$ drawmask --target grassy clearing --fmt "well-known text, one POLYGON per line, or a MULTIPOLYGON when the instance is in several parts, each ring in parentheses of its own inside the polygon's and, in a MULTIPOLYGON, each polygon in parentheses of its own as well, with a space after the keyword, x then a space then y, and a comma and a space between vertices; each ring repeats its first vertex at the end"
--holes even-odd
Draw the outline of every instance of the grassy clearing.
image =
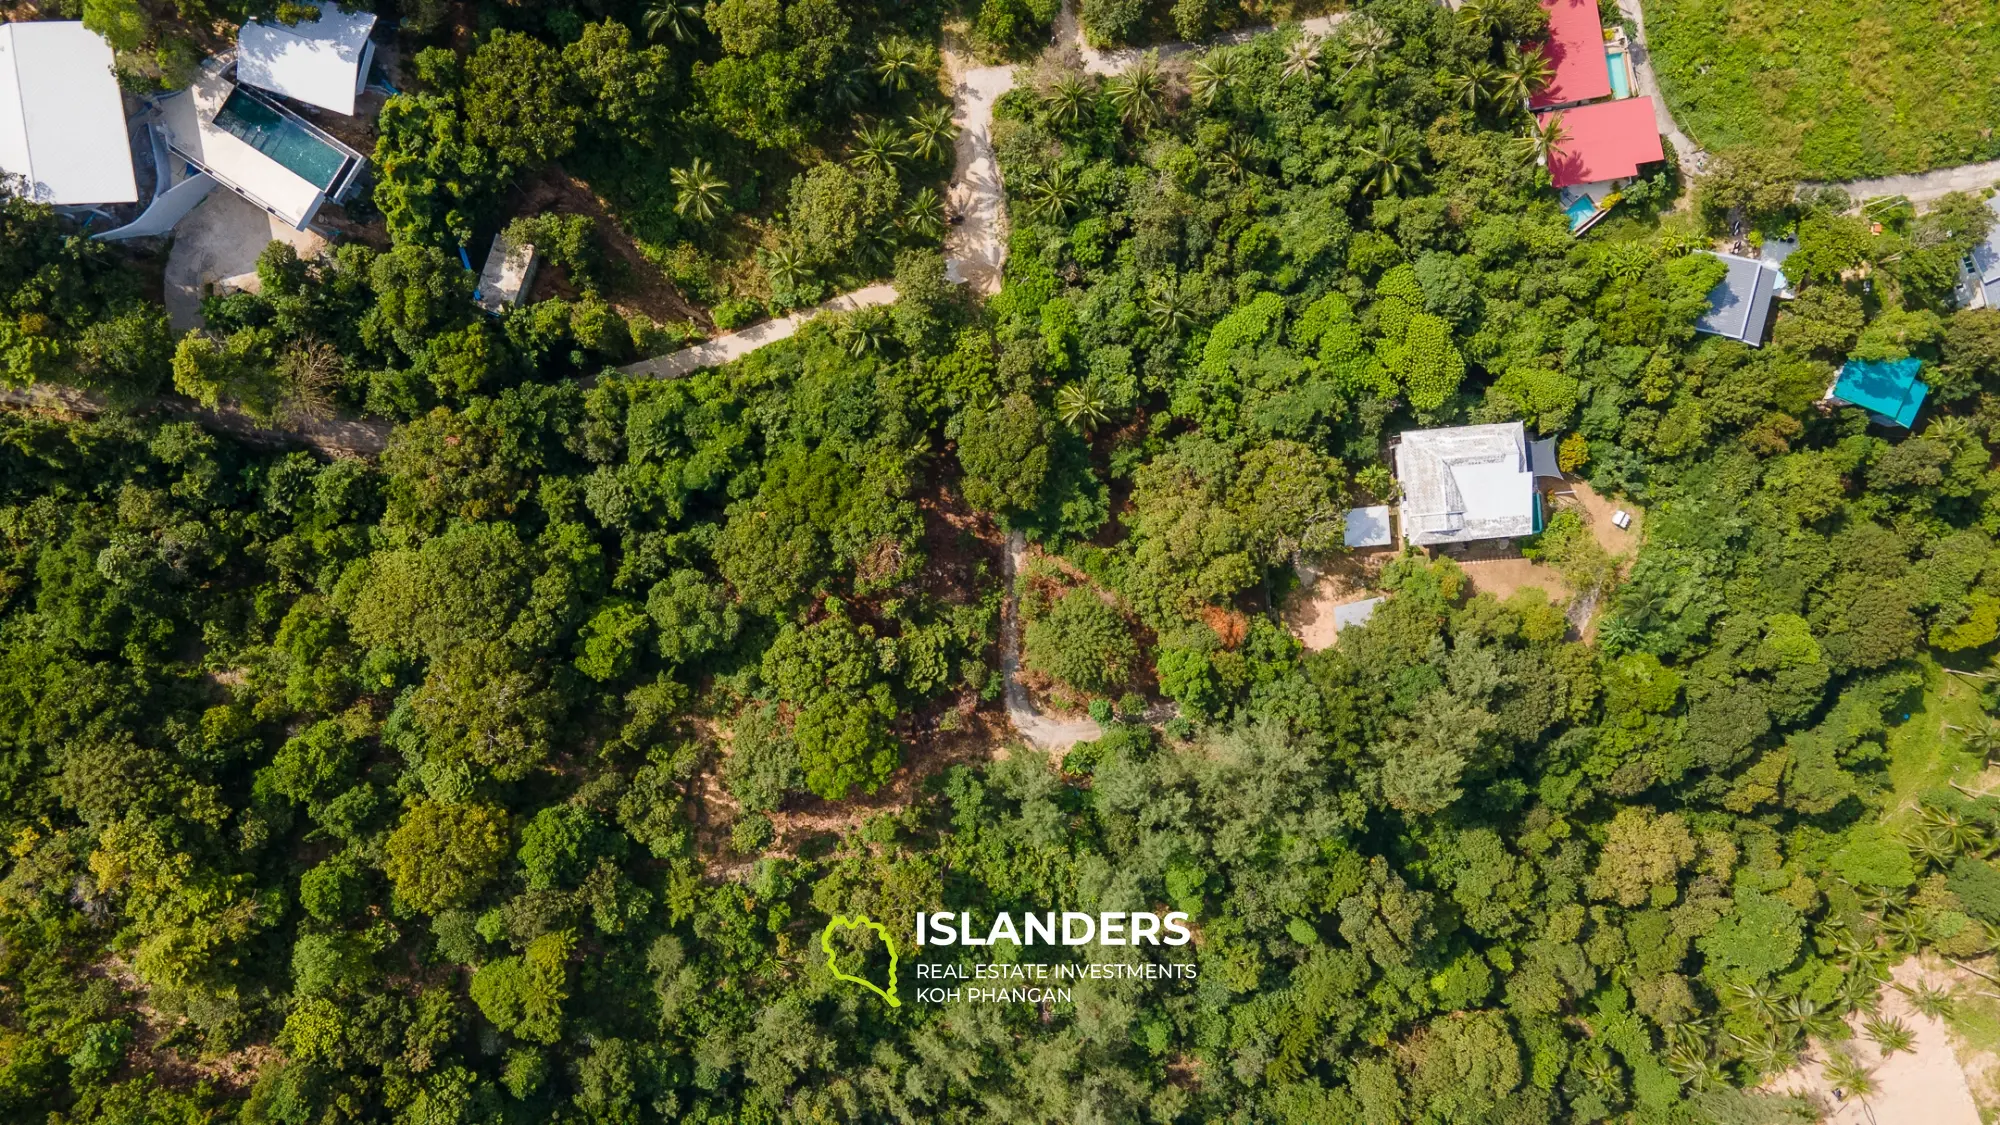
POLYGON ((1806 178, 1838 180, 1919 171, 2000 157, 2000 9, 1990 0, 1651 0, 1646 6, 1648 35, 1660 81, 1678 123, 1711 151, 1754 145, 1793 154, 1806 178))
POLYGON ((1926 683, 1921 699, 1904 721, 1898 714, 1890 716, 1891 727, 1885 740, 1890 756, 1888 771, 1894 796, 1885 814, 1885 821, 1897 826, 1914 817, 1919 797, 1926 791, 1954 781, 1975 788, 1985 767, 1978 754, 1967 750, 1951 727, 1973 729, 1987 722, 1979 708, 1977 683, 1952 674, 1925 658, 1926 683))

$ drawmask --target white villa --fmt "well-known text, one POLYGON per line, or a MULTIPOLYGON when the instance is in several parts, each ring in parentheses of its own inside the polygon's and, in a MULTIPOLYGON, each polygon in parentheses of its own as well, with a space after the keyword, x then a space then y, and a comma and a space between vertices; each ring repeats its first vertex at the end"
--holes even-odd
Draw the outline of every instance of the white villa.
POLYGON ((320 2, 318 20, 291 25, 254 20, 242 26, 238 38, 236 79, 239 83, 281 95, 299 102, 352 117, 358 96, 366 86, 375 49, 370 37, 378 18, 371 12, 343 12, 335 4, 320 2))
POLYGON ((1400 518, 1405 543, 1420 546, 1452 545, 1484 540, 1525 537, 1542 530, 1542 512, 1536 485, 1537 475, 1523 423, 1517 422, 1411 431, 1401 433, 1394 447, 1395 472, 1403 493, 1400 518))
POLYGON ((27 21, 0 24, 0 175, 19 178, 19 192, 28 198, 56 206, 89 208, 99 205, 137 203, 139 196, 122 99, 113 70, 113 51, 103 38, 74 21, 27 21))

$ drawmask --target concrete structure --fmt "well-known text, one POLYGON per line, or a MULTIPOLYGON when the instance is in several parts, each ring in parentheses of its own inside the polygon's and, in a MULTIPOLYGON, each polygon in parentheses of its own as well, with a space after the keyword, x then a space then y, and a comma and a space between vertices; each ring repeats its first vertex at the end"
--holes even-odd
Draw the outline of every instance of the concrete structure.
POLYGON ((1397 478, 1402 489, 1401 520, 1404 542, 1421 546, 1446 545, 1531 535, 1541 529, 1541 511, 1523 423, 1518 422, 1412 431, 1399 435, 1394 452, 1397 478))
POLYGON ((237 58, 237 81, 305 103, 350 116, 355 112, 356 99, 366 85, 375 47, 369 38, 378 17, 364 10, 350 13, 322 0, 319 19, 294 25, 252 20, 239 30, 237 58))
POLYGON ((1603 28, 1595 0, 1541 0, 1549 18, 1549 37, 1541 49, 1555 70, 1551 81, 1528 101, 1533 110, 1557 108, 1603 99, 1613 94, 1603 28))
POLYGON ((1346 513, 1343 545, 1350 549, 1388 546, 1394 543, 1389 506, 1379 505, 1349 509, 1346 513))
POLYGON ((171 151, 196 169, 297 229, 305 229, 326 201, 343 201, 356 186, 367 161, 358 153, 269 98, 231 80, 233 60, 226 56, 210 60, 190 88, 158 102, 159 124, 171 151))
POLYGON ((1333 610, 1336 640, 1339 633, 1352 626, 1365 624, 1386 598, 1377 596, 1336 606, 1333 610))
POLYGON ((1741 341, 1754 347, 1762 345, 1770 320, 1774 298, 1783 284, 1783 272, 1774 264, 1732 254, 1714 253, 1728 268, 1728 273, 1709 293, 1710 309, 1696 321, 1696 331, 1741 341))
POLYGON ((1982 243, 1974 247, 1962 262, 1958 290, 1959 301, 1963 307, 1975 309, 2000 306, 2000 192, 1986 199, 1987 206, 1996 213, 1994 227, 1982 243))
POLYGON ((1891 361, 1870 361, 1850 360, 1842 366, 1826 397, 1830 402, 1861 407, 1879 424, 1910 428, 1928 394, 1929 386, 1920 379, 1921 360, 1914 357, 1891 361))
POLYGON ((488 311, 497 314, 521 304, 532 284, 538 260, 534 246, 526 243, 515 244, 496 233, 481 272, 474 300, 488 311))
POLYGON ((85 206, 137 202, 139 197, 120 91, 113 71, 113 51, 103 38, 76 21, 26 21, 0 24, 0 173, 20 178, 20 192, 32 200, 59 206, 85 206))

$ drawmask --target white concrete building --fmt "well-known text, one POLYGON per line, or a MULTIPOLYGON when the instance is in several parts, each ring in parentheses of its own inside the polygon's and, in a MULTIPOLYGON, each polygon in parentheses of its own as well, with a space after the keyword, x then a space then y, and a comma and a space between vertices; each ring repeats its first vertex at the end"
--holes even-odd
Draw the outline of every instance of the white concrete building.
POLYGON ((113 50, 98 34, 73 21, 26 21, 0 24, 0 173, 20 178, 16 190, 36 201, 61 206, 87 206, 138 202, 138 192, 122 99, 113 70, 113 50))
POLYGON ((1524 424, 1517 422, 1413 431, 1401 433, 1394 451, 1396 474, 1403 493, 1400 516, 1404 541, 1419 547, 1528 536, 1542 529, 1542 516, 1524 424))
POLYGON ((210 60, 191 87, 158 102, 159 122, 170 150, 200 171, 299 230, 306 228, 327 200, 343 201, 355 185, 367 161, 357 152, 269 98, 231 80, 232 59, 226 56, 210 60))
POLYGON ((371 12, 342 12, 337 5, 321 1, 319 19, 290 26, 279 22, 250 21, 241 27, 238 38, 237 81, 307 104, 352 116, 357 98, 366 85, 375 47, 370 39, 377 17, 371 12))

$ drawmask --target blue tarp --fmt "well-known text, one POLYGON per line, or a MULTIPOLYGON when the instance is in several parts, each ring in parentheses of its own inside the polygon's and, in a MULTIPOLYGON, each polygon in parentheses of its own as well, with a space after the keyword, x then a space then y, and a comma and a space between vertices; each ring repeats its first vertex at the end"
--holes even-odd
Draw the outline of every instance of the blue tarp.
POLYGON ((1849 360, 1841 369, 1833 391, 1833 398, 1862 408, 1884 423, 1909 428, 1916 417, 1929 390, 1929 386, 1918 378, 1922 361, 1914 356, 1892 361, 1849 360))

